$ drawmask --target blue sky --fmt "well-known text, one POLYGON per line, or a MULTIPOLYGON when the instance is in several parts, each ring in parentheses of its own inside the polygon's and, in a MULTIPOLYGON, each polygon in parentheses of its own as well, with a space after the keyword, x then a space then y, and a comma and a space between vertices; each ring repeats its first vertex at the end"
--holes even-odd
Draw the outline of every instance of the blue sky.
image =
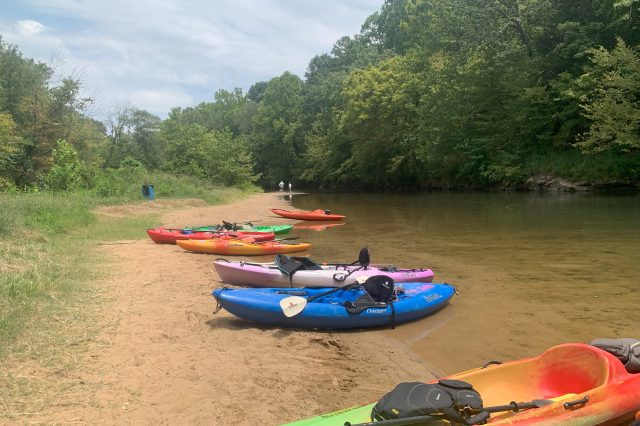
POLYGON ((333 44, 340 36, 357 34, 363 21, 382 6, 383 0, 78 0, 3 0, 0 16, 0 34, 5 42, 17 45, 24 55, 54 65, 58 77, 70 75, 83 81, 83 94, 97 100, 89 113, 100 118, 112 107, 135 106, 165 117, 172 105, 185 107, 212 100, 215 90, 240 87, 246 90, 255 82, 269 79, 288 70, 303 77, 308 62, 314 55, 330 51, 333 44))

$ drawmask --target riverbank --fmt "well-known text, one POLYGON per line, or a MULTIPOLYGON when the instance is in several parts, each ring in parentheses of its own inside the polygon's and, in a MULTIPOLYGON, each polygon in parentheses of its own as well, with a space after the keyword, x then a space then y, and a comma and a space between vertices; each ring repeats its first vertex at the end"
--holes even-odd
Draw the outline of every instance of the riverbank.
MULTIPOLYGON (((91 284, 101 296, 92 316, 83 320, 97 324, 99 331, 67 349, 67 355, 79 361, 61 374, 54 367, 33 369, 10 362, 3 366, 4 374, 28 374, 32 380, 56 382, 56 386, 45 387, 45 394, 23 394, 21 403, 4 400, 4 418, 15 422, 149 423, 276 424, 374 400, 401 381, 430 379, 433 375, 428 366, 405 345, 392 339, 380 330, 348 333, 309 332, 256 327, 223 311, 212 315, 215 304, 210 294, 212 288, 222 285, 212 267, 213 256, 191 254, 175 246, 154 244, 146 237, 93 246, 110 271, 107 277, 91 284), (35 410, 27 402, 48 401, 35 410), (62 399, 51 393, 63 385, 62 399)), ((254 195, 237 202, 219 206, 195 205, 172 208, 161 215, 161 224, 169 226, 192 224, 217 223, 223 220, 261 220, 265 223, 288 223, 272 216, 267 207, 289 207, 278 193, 254 195)), ((134 218, 148 213, 148 204, 100 208, 97 213, 102 217, 134 218)))

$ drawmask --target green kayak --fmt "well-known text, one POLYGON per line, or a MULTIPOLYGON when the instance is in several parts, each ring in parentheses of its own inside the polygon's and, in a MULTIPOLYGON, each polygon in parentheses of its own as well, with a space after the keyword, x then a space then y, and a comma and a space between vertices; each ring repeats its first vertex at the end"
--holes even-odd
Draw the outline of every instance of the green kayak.
POLYGON ((289 232, 293 227, 293 225, 284 225, 262 226, 254 226, 244 224, 235 226, 228 228, 222 225, 194 226, 188 226, 183 229, 198 232, 212 232, 228 230, 240 230, 258 232, 272 232, 276 234, 284 234, 289 232))
POLYGON ((355 406, 331 413, 329 413, 283 425, 284 426, 329 426, 344 425, 346 421, 354 424, 359 423, 366 423, 371 421, 371 411, 375 403, 364 406, 355 406))
POLYGON ((289 232, 293 227, 293 225, 274 225, 272 226, 249 226, 247 230, 251 230, 261 232, 273 232, 276 234, 284 234, 289 232))

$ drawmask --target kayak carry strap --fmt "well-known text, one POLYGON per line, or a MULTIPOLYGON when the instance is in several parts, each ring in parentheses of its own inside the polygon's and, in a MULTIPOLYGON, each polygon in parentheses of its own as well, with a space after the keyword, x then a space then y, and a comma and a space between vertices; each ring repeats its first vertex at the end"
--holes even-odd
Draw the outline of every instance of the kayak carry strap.
POLYGON ((395 307, 393 302, 390 302, 389 304, 391 308, 391 328, 394 329, 395 329, 396 323, 396 316, 395 307))
POLYGON ((222 303, 218 297, 224 290, 228 290, 228 288, 227 287, 223 287, 218 293, 219 294, 215 294, 214 296, 216 300, 216 307, 213 313, 214 315, 218 313, 223 307, 222 303))

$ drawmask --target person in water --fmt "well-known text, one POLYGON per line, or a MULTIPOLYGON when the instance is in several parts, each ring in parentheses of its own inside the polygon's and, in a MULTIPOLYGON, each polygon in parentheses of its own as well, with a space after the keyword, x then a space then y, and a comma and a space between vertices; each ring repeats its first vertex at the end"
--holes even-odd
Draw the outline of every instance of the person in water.
POLYGON ((279 189, 282 193, 284 186, 284 182, 282 181, 280 181, 278 187, 279 185, 279 189))

